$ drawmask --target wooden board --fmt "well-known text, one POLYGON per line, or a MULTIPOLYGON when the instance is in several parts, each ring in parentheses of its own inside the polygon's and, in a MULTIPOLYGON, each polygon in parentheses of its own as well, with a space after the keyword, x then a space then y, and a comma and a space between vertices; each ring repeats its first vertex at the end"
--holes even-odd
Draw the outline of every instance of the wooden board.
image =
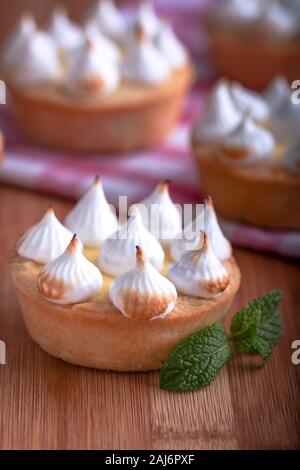
POLYGON ((238 356, 221 373, 214 384, 204 390, 194 393, 178 394, 161 391, 158 386, 158 373, 115 373, 96 371, 68 365, 47 355, 36 346, 27 335, 9 273, 7 254, 21 233, 37 220, 50 202, 54 203, 58 216, 62 217, 71 206, 69 202, 3 186, 0 190, 0 339, 7 343, 7 365, 0 365, 0 449, 231 449, 259 449, 274 448, 287 449, 300 447, 300 402, 299 397, 300 367, 291 363, 291 344, 294 339, 300 339, 300 270, 298 264, 279 258, 236 249, 235 253, 243 274, 243 283, 231 313, 255 296, 275 287, 280 287, 284 293, 283 310, 286 334, 265 368, 258 368, 255 362, 238 356))

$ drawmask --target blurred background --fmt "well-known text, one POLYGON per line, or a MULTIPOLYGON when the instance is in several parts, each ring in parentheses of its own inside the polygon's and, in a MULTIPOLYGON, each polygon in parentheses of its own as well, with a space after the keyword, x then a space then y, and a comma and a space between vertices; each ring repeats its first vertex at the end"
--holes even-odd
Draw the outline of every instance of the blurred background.
MULTIPOLYGON (((6 145, 6 154, 4 163, 0 168, 0 181, 34 190, 38 192, 74 199, 78 198, 89 184, 96 173, 103 175, 104 186, 109 200, 115 204, 119 194, 126 194, 131 202, 141 199, 148 194, 160 179, 169 178, 173 181, 172 194, 175 201, 181 203, 190 202, 195 203, 203 201, 203 195, 190 146, 191 129, 201 115, 206 96, 217 78, 222 75, 241 81, 236 75, 243 73, 247 87, 263 89, 270 79, 279 73, 284 73, 288 70, 278 51, 287 52, 288 62, 293 77, 300 78, 300 53, 299 42, 270 42, 266 47, 260 47, 260 41, 254 36, 250 51, 251 61, 245 59, 244 49, 240 49, 239 45, 243 43, 238 36, 233 37, 236 55, 230 53, 234 48, 224 40, 222 29, 220 37, 207 27, 207 10, 220 4, 223 0, 153 0, 157 14, 170 19, 176 33, 191 53, 195 74, 194 86, 186 98, 177 126, 161 144, 150 149, 128 152, 124 155, 114 155, 113 161, 109 155, 95 154, 83 156, 75 152, 55 151, 26 142, 17 131, 10 118, 8 106, 0 106, 0 128, 5 135, 6 145), (290 45, 294 55, 298 54, 298 62, 290 52, 290 45), (246 83, 251 75, 252 84, 246 83), (260 66, 255 63, 259 58, 260 66), (225 69, 231 70, 231 76, 225 69), (299 77, 295 73, 299 69, 299 77)), ((61 3, 66 7, 71 18, 80 22, 90 7, 95 4, 95 0, 10 0, 0 17, 0 47, 8 33, 12 30, 21 14, 27 11, 33 13, 38 23, 42 26, 49 20, 53 7, 61 3)), ((294 256, 300 254, 299 233, 286 232, 289 241, 279 233, 273 233, 263 229, 223 220, 223 227, 228 237, 237 245, 294 256)), ((129 8, 140 3, 134 0, 116 0, 120 6, 129 8)), ((277 4, 300 4, 300 0, 269 0, 277 4)), ((278 12, 275 7, 270 19, 276 30, 278 12)), ((235 0, 234 5, 250 5, 252 0, 235 0)), ((261 30, 261 45, 265 44, 265 31, 261 30)), ((230 27, 225 33, 231 32, 230 27)))
MULTIPOLYGON (((192 51, 193 55, 199 57, 207 47, 207 43, 205 38, 203 38, 202 15, 208 7, 215 4, 220 0, 153 0, 157 13, 170 19, 174 28, 182 40, 189 46, 192 51)), ((95 4, 95 0, 64 0, 60 1, 54 0, 12 0, 9 4, 4 13, 0 18, 0 46, 5 37, 12 29, 15 26, 17 18, 25 11, 33 12, 39 24, 43 25, 48 21, 54 6, 61 4, 66 6, 71 18, 76 21, 80 21, 89 8, 95 4)), ((139 0, 116 0, 116 4, 123 7, 133 7, 139 4, 139 0)))

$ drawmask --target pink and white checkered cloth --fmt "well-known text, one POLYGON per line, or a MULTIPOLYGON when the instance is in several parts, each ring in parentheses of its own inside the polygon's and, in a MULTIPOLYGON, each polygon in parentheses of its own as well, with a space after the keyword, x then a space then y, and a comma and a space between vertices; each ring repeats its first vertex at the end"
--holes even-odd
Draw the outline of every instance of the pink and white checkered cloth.
MULTIPOLYGON (((174 201, 181 203, 198 203, 202 201, 197 173, 189 147, 189 135, 191 126, 201 112, 203 98, 207 90, 208 69, 199 67, 200 73, 206 73, 206 84, 198 84, 188 96, 178 125, 163 143, 153 149, 112 156, 95 154, 83 155, 57 151, 52 151, 32 146, 24 141, 15 131, 6 106, 0 106, 0 128, 4 131, 6 138, 6 158, 4 164, 0 166, 0 181, 28 188, 37 191, 70 198, 77 199, 88 186, 96 173, 100 174, 109 201, 117 205, 119 195, 127 195, 130 203, 141 199, 151 192, 158 181, 167 178, 173 181, 171 191, 174 201)), ((300 232, 284 231, 271 231, 222 220, 222 228, 233 244, 244 247, 296 258, 300 258, 300 232)), ((205 59, 206 49, 199 49, 197 45, 205 43, 199 25, 202 11, 208 0, 185 0, 184 4, 178 0, 158 0, 159 10, 172 18, 179 34, 189 46, 194 56, 203 63, 207 63, 205 59)))

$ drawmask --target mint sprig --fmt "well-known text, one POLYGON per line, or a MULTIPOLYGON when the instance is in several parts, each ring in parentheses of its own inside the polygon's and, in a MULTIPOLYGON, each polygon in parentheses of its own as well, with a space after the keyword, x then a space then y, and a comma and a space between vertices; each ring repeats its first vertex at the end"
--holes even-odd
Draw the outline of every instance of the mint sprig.
POLYGON ((231 325, 231 337, 238 352, 249 354, 259 354, 265 363, 268 359, 274 347, 280 339, 282 332, 282 323, 279 308, 282 298, 282 293, 278 290, 273 290, 251 301, 246 307, 241 310, 233 317, 231 325))
POLYGON ((222 324, 216 323, 193 334, 178 344, 173 350, 168 360, 161 370, 160 377, 160 387, 163 389, 176 391, 183 390, 196 390, 210 384, 215 378, 218 373, 229 359, 231 355, 231 350, 227 339, 227 335, 222 324))
POLYGON ((253 300, 233 316, 231 327, 231 334, 227 335, 222 324, 216 323, 193 334, 182 341, 173 349, 168 359, 160 371, 160 387, 165 390, 176 391, 193 391, 204 387, 213 382, 219 372, 230 359, 232 355, 231 341, 238 352, 249 354, 259 354, 265 363, 282 335, 282 322, 279 309, 283 294, 278 290, 273 290, 253 300))

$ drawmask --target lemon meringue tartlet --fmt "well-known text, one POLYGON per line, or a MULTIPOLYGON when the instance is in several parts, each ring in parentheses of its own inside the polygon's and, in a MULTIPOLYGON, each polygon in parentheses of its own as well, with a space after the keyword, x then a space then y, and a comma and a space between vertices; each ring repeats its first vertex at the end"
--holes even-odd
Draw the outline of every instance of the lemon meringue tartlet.
MULTIPOLYGON (((86 247, 82 253, 78 237, 74 234, 71 240, 67 237, 62 244, 62 228, 55 227, 51 232, 44 227, 49 221, 43 221, 28 232, 27 236, 23 237, 26 241, 26 250, 20 249, 22 242, 18 243, 18 249, 11 256, 11 271, 26 326, 31 337, 44 350, 53 356, 74 364, 101 369, 124 371, 144 371, 160 368, 175 345, 189 335, 215 322, 222 321, 232 302, 240 284, 240 271, 231 253, 230 244, 221 233, 213 208, 208 206, 207 230, 205 234, 199 232, 198 243, 191 251, 183 251, 171 266, 168 253, 164 253, 157 240, 143 227, 140 215, 136 208, 130 216, 127 224, 134 223, 133 238, 122 240, 109 237, 110 256, 106 257, 104 266, 101 253, 105 248, 106 240, 101 247, 86 247), (50 252, 53 247, 60 246, 56 259, 49 256, 35 256, 42 248, 50 252), (108 275, 107 271, 119 274, 115 278, 108 275), (127 263, 124 267, 122 247, 127 263), (204 240, 203 247, 199 240, 204 240)), ((47 213, 45 217, 54 216, 47 213)))
POLYGON ((212 195, 217 212, 226 218, 273 229, 300 229, 300 214, 299 210, 300 190, 299 168, 300 160, 299 134, 300 130, 300 105, 294 103, 288 83, 281 77, 276 77, 262 96, 222 79, 215 85, 208 98, 202 117, 192 131, 192 146, 201 181, 201 188, 204 192, 212 195))
POLYGON ((10 93, 12 114, 19 128, 27 139, 42 145, 68 150, 92 152, 117 152, 148 147, 160 142, 175 125, 184 98, 192 82, 192 66, 186 49, 176 37, 170 25, 160 20, 151 5, 142 3, 138 10, 127 16, 120 12, 111 0, 106 0, 97 3, 81 26, 72 23, 65 10, 60 8, 55 10, 46 30, 38 29, 34 19, 28 16, 22 17, 17 26, 5 43, 0 59, 0 71, 6 82, 10 93))
POLYGON ((291 81, 297 79, 300 73, 300 2, 273 0, 222 0, 218 5, 211 8, 208 12, 206 21, 207 29, 209 35, 213 59, 220 73, 231 79, 236 80, 251 88, 262 89, 274 76, 281 74, 291 81))

